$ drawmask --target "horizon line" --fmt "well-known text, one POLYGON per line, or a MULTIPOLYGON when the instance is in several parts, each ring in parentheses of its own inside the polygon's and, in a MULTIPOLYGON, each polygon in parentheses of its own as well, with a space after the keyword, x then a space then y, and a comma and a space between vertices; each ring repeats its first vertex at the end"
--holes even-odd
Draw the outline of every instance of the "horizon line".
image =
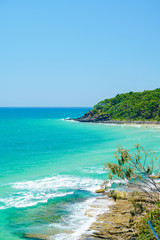
POLYGON ((0 108, 94 108, 90 106, 59 106, 61 107, 57 106, 48 107, 46 106, 0 106, 0 108))

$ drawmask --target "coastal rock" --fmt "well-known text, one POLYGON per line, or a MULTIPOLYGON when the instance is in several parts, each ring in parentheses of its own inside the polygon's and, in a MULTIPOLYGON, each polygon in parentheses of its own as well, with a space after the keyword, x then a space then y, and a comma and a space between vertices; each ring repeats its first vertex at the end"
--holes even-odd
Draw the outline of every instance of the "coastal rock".
POLYGON ((105 193, 105 190, 103 189, 99 189, 94 192, 98 193, 105 193))
POLYGON ((107 191, 107 196, 112 198, 116 200, 117 199, 121 199, 125 200, 128 199, 128 193, 123 191, 116 190, 112 190, 108 192, 107 191))
POLYGON ((95 116, 93 112, 89 112, 85 114, 82 116, 82 117, 74 119, 73 120, 81 122, 95 122, 108 121, 109 119, 109 115, 103 114, 105 115, 95 116))
POLYGON ((153 179, 159 179, 160 178, 160 174, 158 175, 151 175, 150 177, 153 179))
POLYGON ((133 193, 134 192, 125 192, 116 190, 112 190, 112 191, 106 193, 108 197, 109 196, 113 198, 113 194, 117 194, 117 200, 114 204, 109 207, 110 209, 109 211, 104 213, 105 214, 98 215, 96 222, 94 222, 91 226, 90 230, 92 231, 92 234, 86 236, 82 239, 88 240, 87 239, 97 239, 120 240, 131 240, 136 239, 138 235, 138 231, 137 226, 139 223, 142 217, 147 213, 149 209, 154 207, 154 203, 150 202, 148 196, 143 193, 137 191, 133 193), (144 206, 143 211, 139 211, 134 208, 133 202, 136 202, 141 204, 144 206), (132 212, 133 214, 136 210, 136 212, 133 216, 132 212), (145 207, 148 206, 147 208, 145 207))
POLYGON ((133 221, 130 225, 130 217, 131 219, 130 211, 132 208, 132 204, 130 201, 121 199, 116 202, 116 206, 115 204, 110 207, 110 211, 98 216, 97 220, 98 221, 93 224, 92 223, 91 229, 93 232, 92 236, 95 236, 97 240, 98 239, 105 239, 124 240, 128 240, 132 237, 136 235, 136 229, 135 231, 133 221))

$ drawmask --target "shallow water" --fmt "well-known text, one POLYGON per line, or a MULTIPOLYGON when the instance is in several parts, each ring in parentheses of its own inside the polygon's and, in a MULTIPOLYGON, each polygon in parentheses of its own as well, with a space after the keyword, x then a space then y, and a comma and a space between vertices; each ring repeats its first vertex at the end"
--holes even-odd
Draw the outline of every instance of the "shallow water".
POLYGON ((94 203, 96 195, 95 191, 107 176, 103 169, 104 162, 110 161, 114 162, 114 152, 119 143, 120 144, 133 150, 134 144, 139 143, 145 147, 154 150, 158 157, 160 148, 160 127, 152 127, 121 125, 88 124, 62 120, 68 117, 78 117, 90 109, 88 108, 12 108, 4 108, 0 110, 0 162, 1 166, 0 179, 0 238, 3 240, 16 240, 24 239, 24 235, 32 233, 52 235, 51 239, 78 239, 79 235, 84 232, 95 218, 96 212, 90 218, 85 212, 89 210, 94 203))

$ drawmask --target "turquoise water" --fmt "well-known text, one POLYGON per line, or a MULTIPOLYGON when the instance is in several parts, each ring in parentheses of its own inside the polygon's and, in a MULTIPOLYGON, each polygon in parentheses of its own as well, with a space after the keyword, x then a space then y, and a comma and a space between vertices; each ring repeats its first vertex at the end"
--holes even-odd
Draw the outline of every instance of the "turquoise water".
POLYGON ((107 176, 103 169, 104 162, 111 161, 115 161, 114 156, 114 152, 119 144, 131 149, 133 148, 134 144, 139 143, 146 148, 153 149, 158 157, 160 150, 160 128, 155 127, 111 125, 80 123, 62 120, 68 117, 79 117, 89 110, 89 108, 0 108, 0 164, 1 168, 0 175, 0 240, 16 240, 25 239, 25 234, 45 234, 51 236, 51 239, 78 239, 78 234, 80 234, 91 221, 85 214, 89 204, 96 196, 95 191, 107 176))

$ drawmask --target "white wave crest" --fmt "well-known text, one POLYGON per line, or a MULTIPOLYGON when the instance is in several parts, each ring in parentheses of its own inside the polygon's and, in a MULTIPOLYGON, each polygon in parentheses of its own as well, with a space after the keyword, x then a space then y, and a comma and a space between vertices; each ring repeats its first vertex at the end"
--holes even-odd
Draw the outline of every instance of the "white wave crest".
POLYGON ((83 167, 82 172, 87 173, 100 174, 105 174, 105 172, 102 168, 92 167, 87 167, 89 168, 84 168, 83 167))
POLYGON ((101 197, 97 198, 91 198, 87 200, 82 203, 77 203, 72 206, 72 213, 67 219, 67 224, 57 223, 59 224, 54 224, 50 225, 60 229, 68 229, 67 233, 63 232, 59 234, 50 237, 50 240, 67 240, 65 239, 75 240, 79 239, 82 234, 87 233, 91 233, 90 227, 93 222, 95 222, 98 215, 103 213, 109 210, 109 206, 113 204, 114 204, 112 200, 110 200, 106 197, 101 197), (71 233, 68 232, 72 231, 71 232, 71 233))
POLYGON ((83 178, 67 176, 53 176, 55 177, 45 178, 40 180, 30 181, 18 182, 11 184, 11 187, 15 190, 13 195, 12 193, 12 195, 5 198, 1 198, 0 201, 1 206, 0 209, 3 209, 13 207, 19 208, 24 207, 33 206, 41 202, 42 203, 49 201, 47 200, 49 199, 57 197, 61 197, 75 193, 74 192, 74 190, 81 189, 79 190, 84 190, 92 192, 96 192, 95 191, 101 183, 101 180, 88 178, 83 178))
POLYGON ((49 177, 51 178, 45 178, 40 180, 30 181, 19 182, 12 184, 12 187, 15 189, 22 190, 41 191, 45 189, 45 191, 48 190, 55 190, 67 188, 70 189, 81 189, 90 191, 94 191, 101 182, 101 180, 89 178, 83 178, 67 176, 62 176, 58 175, 60 176, 49 177))

